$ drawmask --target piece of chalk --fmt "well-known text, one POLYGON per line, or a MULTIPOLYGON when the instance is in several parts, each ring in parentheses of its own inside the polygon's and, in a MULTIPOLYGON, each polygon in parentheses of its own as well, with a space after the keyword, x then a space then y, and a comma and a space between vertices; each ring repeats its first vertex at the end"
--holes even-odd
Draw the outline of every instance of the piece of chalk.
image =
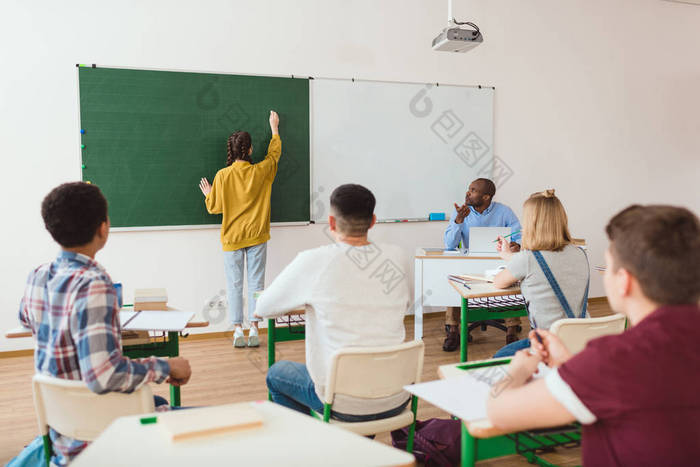
POLYGON ((157 417, 155 416, 151 416, 153 417, 144 417, 140 418, 140 422, 142 425, 153 424, 157 422, 157 417))
POLYGON ((86 181, 87 184, 91 184, 91 181, 86 181))
POLYGON ((80 129, 80 133, 83 134, 85 134, 85 130, 84 129, 80 129))

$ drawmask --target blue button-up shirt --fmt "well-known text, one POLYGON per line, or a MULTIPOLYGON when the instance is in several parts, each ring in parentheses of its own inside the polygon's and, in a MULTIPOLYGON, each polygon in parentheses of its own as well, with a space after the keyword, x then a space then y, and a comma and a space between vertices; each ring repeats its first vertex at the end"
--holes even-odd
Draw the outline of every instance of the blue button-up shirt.
MULTIPOLYGON (((460 239, 464 248, 468 248, 469 244, 469 231, 470 227, 511 227, 511 233, 521 231, 521 226, 519 220, 509 207, 500 203, 492 202, 484 212, 480 213, 470 206, 470 213, 461 224, 454 223, 458 212, 453 208, 449 224, 445 232, 444 237, 445 247, 449 249, 453 249, 458 247, 460 239)), ((518 233, 509 237, 510 241, 519 242, 522 234, 518 233)))

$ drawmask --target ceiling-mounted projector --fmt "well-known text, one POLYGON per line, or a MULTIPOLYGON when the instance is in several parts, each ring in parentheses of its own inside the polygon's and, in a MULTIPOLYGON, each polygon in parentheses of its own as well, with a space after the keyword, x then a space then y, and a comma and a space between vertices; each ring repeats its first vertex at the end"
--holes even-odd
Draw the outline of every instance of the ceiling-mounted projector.
POLYGON ((452 0, 448 0, 448 26, 436 37, 432 40, 432 48, 437 51, 466 52, 470 50, 483 42, 483 37, 478 27, 474 23, 468 22, 457 22, 452 15, 452 0), (466 25, 470 28, 466 28, 460 27, 466 25))

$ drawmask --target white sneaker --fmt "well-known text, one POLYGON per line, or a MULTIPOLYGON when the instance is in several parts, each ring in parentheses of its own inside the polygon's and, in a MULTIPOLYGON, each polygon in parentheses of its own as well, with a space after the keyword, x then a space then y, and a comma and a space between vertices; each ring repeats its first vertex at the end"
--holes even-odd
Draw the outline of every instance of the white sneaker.
POLYGON ((233 339, 233 346, 237 348, 240 348, 245 347, 245 337, 243 332, 242 327, 236 327, 234 332, 233 339))
POLYGON ((248 347, 259 347, 259 340, 258 331, 257 327, 251 326, 249 330, 248 339, 248 347))

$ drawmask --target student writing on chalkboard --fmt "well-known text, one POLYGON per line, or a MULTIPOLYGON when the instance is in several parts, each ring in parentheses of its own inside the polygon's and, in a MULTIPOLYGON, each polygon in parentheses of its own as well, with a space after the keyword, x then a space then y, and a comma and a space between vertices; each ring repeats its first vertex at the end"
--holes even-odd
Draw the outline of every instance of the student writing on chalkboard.
POLYGON ((278 129, 279 118, 276 112, 270 111, 269 122, 272 133, 266 157, 259 163, 253 165, 251 156, 253 150, 250 134, 238 130, 227 139, 227 167, 218 171, 211 186, 206 178, 202 178, 199 186, 205 197, 206 208, 210 214, 223 214, 221 237, 227 282, 227 294, 230 320, 235 327, 233 345, 237 347, 245 347, 246 343, 242 327, 243 317, 243 307, 242 303, 244 263, 247 263, 248 295, 248 316, 251 324, 247 345, 254 348, 259 345, 257 322, 258 318, 254 317, 256 303, 255 292, 263 290, 266 260, 266 243, 270 237, 270 207, 271 187, 276 175, 281 152, 281 142, 278 129))

